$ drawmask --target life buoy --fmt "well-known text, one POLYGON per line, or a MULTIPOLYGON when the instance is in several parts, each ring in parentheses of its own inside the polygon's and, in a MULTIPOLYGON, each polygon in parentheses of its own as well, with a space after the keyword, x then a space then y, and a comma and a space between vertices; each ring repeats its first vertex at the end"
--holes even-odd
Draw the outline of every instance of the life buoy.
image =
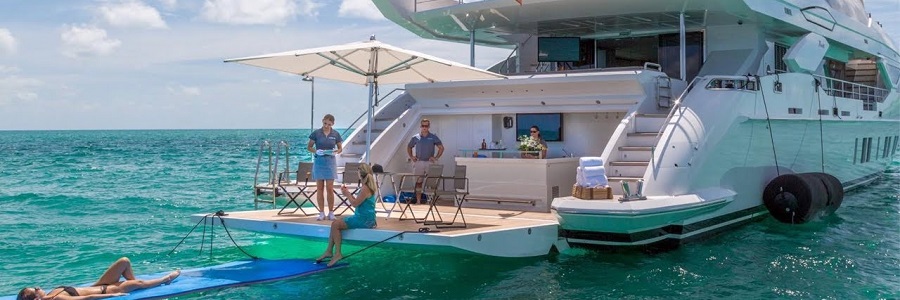
POLYGON ((764 204, 772 216, 776 219, 784 223, 795 224, 800 224, 805 223, 813 219, 825 208, 828 196, 825 185, 820 177, 807 174, 786 174, 774 178, 766 187, 763 193, 763 200, 764 204))

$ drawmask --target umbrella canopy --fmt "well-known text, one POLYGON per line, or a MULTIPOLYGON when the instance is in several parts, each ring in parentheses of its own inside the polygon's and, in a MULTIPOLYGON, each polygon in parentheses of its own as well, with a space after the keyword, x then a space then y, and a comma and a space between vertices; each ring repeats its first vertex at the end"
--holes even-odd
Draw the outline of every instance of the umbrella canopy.
POLYGON ((372 114, 375 86, 379 84, 399 84, 461 80, 506 78, 501 75, 443 59, 379 42, 373 37, 366 41, 333 46, 283 52, 264 55, 224 60, 227 62, 233 62, 275 70, 299 75, 323 78, 359 84, 368 85, 369 89, 367 113, 367 129, 365 158, 368 163, 371 138, 372 114))
POLYGON ((367 41, 302 50, 291 51, 241 58, 229 59, 224 62, 234 62, 295 74, 335 80, 365 85, 369 83, 369 76, 374 76, 373 81, 379 84, 397 84, 503 78, 504 76, 444 59, 413 51, 400 48, 372 39, 367 41))

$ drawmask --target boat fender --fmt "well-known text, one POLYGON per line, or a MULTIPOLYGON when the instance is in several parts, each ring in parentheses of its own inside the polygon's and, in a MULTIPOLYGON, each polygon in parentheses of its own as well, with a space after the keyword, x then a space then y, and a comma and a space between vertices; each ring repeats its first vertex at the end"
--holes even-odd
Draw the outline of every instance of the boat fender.
POLYGON ((827 199, 826 188, 822 180, 815 176, 807 174, 786 174, 777 177, 768 183, 763 193, 763 200, 764 204, 772 216, 777 220, 784 223, 793 224, 800 224, 805 223, 815 218, 818 214, 824 210, 827 199))
POLYGON ((811 176, 815 177, 823 182, 827 196, 827 200, 825 204, 826 208, 823 214, 828 215, 833 213, 841 206, 844 196, 844 189, 839 179, 832 175, 825 173, 805 173, 811 176))

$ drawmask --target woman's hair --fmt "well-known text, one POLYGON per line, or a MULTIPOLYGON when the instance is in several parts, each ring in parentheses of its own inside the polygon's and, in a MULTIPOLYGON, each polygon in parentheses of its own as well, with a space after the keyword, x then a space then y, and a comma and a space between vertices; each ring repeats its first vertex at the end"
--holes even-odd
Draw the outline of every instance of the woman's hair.
POLYGON ((538 137, 542 138, 539 127, 535 125, 533 125, 529 128, 536 130, 538 134, 538 137))
POLYGON ((362 163, 359 167, 360 174, 364 185, 369 188, 373 195, 377 193, 377 185, 375 179, 374 173, 371 166, 366 163, 362 163))
POLYGON ((323 120, 327 120, 333 122, 331 123, 335 122, 335 120, 334 116, 330 114, 326 114, 323 118, 323 120))
POLYGON ((33 300, 37 298, 36 290, 27 288, 23 288, 18 294, 16 299, 19 300, 33 300))

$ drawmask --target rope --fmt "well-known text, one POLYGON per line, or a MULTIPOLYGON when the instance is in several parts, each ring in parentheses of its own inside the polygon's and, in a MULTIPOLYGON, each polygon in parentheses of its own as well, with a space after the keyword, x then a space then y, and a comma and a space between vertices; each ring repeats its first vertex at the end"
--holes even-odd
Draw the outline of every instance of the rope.
POLYGON ((345 259, 369 249, 377 245, 407 233, 421 233, 438 232, 436 231, 432 231, 427 227, 423 227, 416 231, 403 231, 396 234, 392 236, 367 246, 362 249, 356 251, 344 257, 343 259, 345 259))
MULTIPOLYGON (((171 255, 184 241, 197 227, 202 222, 206 223, 205 222, 208 216, 213 214, 207 214, 190 230, 188 234, 183 237, 180 242, 176 244, 176 246, 166 255, 171 255)), ((204 224, 204 239, 205 237, 205 230, 206 226, 204 224)), ((202 246, 202 241, 201 244, 202 246)))
MULTIPOLYGON (((762 97, 763 102, 766 115, 766 119, 768 126, 770 136, 770 140, 772 144, 773 156, 775 160, 776 172, 777 175, 780 176, 780 168, 778 165, 777 155, 774 142, 773 130, 767 106, 764 90, 760 83, 760 93, 762 97)), ((757 82, 761 83, 760 79, 758 75, 756 75, 757 82)), ((781 81, 776 73, 776 82, 781 81)))
POLYGON ((259 259, 259 257, 250 254, 240 247, 233 238, 226 226, 223 218, 221 217, 227 215, 221 209, 215 213, 206 214, 179 242, 168 254, 169 255, 173 254, 176 249, 184 242, 187 237, 191 235, 198 226, 202 223, 204 224, 203 230, 203 234, 200 245, 201 245, 200 252, 201 255, 205 244, 206 230, 208 224, 210 227, 210 256, 212 259, 213 239, 214 232, 213 230, 215 223, 215 218, 219 219, 220 223, 225 230, 232 243, 245 255, 253 259, 259 259), (207 221, 211 215, 213 219, 207 224, 207 221))
POLYGON ((817 78, 814 82, 815 86, 815 90, 818 101, 818 110, 817 112, 819 121, 820 137, 821 164, 822 173, 825 173, 824 162, 824 143, 823 126, 821 108, 821 99, 820 95, 819 90, 821 83, 817 78))
MULTIPOLYGON (((243 249, 239 246, 233 238, 226 226, 224 221, 219 214, 217 212, 216 217, 218 217, 221 224, 223 228, 234 245, 243 253, 249 257, 253 259, 259 259, 259 257, 254 256, 248 253, 243 249)), ((219 212, 221 212, 224 216, 224 212, 220 211, 219 212)))

